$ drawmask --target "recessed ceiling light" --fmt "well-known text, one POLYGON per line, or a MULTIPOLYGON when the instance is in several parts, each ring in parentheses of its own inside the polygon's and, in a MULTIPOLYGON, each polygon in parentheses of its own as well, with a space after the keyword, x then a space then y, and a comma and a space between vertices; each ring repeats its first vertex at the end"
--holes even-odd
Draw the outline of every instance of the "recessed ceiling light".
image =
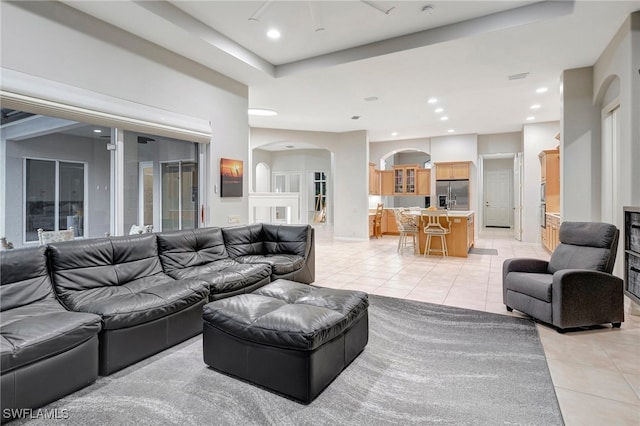
POLYGON ((548 91, 548 88, 544 87, 539 87, 541 88, 536 89, 536 93, 544 93, 548 91))
POLYGON ((526 118, 527 121, 531 121, 536 119, 535 118, 534 116, 530 116, 526 118))
POLYGON ((440 118, 443 122, 444 121, 448 120, 448 117, 446 116, 444 116, 440 118))
POLYGON ((93 132, 96 133, 100 133, 103 131, 100 129, 94 129, 93 132))
POLYGON ((432 97, 428 99, 428 103, 430 104, 434 104, 438 102, 437 98, 433 97, 432 97))
POLYGON ((452 133, 456 131, 453 129, 448 129, 448 133, 452 133))
POLYGON ((280 38, 281 34, 277 29, 270 29, 269 31, 268 29, 267 36, 270 38, 275 40, 280 38))
POLYGON ((258 116, 274 116, 279 114, 276 111, 267 109, 259 108, 250 108, 248 109, 248 113, 249 115, 258 116))
POLYGON ((537 109, 538 109, 542 106, 539 104, 534 104, 533 106, 532 104, 530 108, 534 110, 537 109))
POLYGON ((398 132, 392 132, 391 135, 393 136, 397 136, 398 134, 398 132))
POLYGON ((443 108, 438 108, 434 110, 435 113, 439 113, 443 112, 443 108))

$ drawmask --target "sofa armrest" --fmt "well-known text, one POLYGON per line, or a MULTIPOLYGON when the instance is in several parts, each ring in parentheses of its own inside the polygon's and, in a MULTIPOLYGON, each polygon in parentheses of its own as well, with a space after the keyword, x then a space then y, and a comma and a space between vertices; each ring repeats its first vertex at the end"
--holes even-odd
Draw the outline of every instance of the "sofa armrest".
POLYGON ((598 271, 582 269, 566 269, 553 273, 552 296, 552 311, 553 325, 562 329, 572 327, 610 322, 614 323, 624 321, 624 315, 623 280, 616 276, 608 273, 598 271))
POLYGON ((517 272, 540 273, 547 273, 548 262, 541 259, 533 258, 512 258, 506 259, 503 263, 503 282, 509 272, 517 272))

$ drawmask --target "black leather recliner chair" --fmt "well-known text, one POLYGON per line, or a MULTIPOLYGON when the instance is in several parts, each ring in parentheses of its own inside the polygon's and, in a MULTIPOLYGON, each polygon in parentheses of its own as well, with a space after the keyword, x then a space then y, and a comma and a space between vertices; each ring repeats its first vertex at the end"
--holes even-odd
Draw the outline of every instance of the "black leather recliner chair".
POLYGON ((0 251, 0 331, 1 397, 2 421, 21 415, 19 409, 37 408, 51 402, 88 385, 98 378, 98 334, 101 329, 101 317, 91 313, 68 312, 56 299, 48 272, 45 246, 30 248, 0 251))
POLYGON ((509 312, 515 309, 556 327, 563 333, 565 329, 610 323, 619 328, 624 319, 623 280, 612 274, 616 256, 619 236, 619 230, 612 224, 589 222, 563 222, 560 228, 560 243, 552 254, 549 262, 539 259, 520 258, 508 259, 503 263, 503 300, 509 312))

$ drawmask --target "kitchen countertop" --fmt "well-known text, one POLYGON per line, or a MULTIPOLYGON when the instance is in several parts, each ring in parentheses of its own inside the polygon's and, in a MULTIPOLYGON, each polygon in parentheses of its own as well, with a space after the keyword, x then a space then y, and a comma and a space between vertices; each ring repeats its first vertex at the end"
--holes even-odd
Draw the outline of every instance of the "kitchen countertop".
MULTIPOLYGON (((450 210, 448 210, 448 216, 451 217, 469 217, 475 213, 474 211, 451 210, 450 210)), ((428 210, 426 209, 422 209, 419 211, 413 211, 408 213, 418 215, 422 214, 422 212, 428 210)), ((435 210, 444 214, 446 210, 435 210)))

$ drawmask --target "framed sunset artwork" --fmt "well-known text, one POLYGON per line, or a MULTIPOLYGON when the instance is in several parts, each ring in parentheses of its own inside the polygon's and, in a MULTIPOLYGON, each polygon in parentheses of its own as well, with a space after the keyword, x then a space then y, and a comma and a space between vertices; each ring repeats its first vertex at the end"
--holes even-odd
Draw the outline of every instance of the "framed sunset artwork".
POLYGON ((220 185, 220 193, 221 197, 242 197, 243 179, 243 161, 231 159, 221 158, 220 167, 221 182, 220 185))

